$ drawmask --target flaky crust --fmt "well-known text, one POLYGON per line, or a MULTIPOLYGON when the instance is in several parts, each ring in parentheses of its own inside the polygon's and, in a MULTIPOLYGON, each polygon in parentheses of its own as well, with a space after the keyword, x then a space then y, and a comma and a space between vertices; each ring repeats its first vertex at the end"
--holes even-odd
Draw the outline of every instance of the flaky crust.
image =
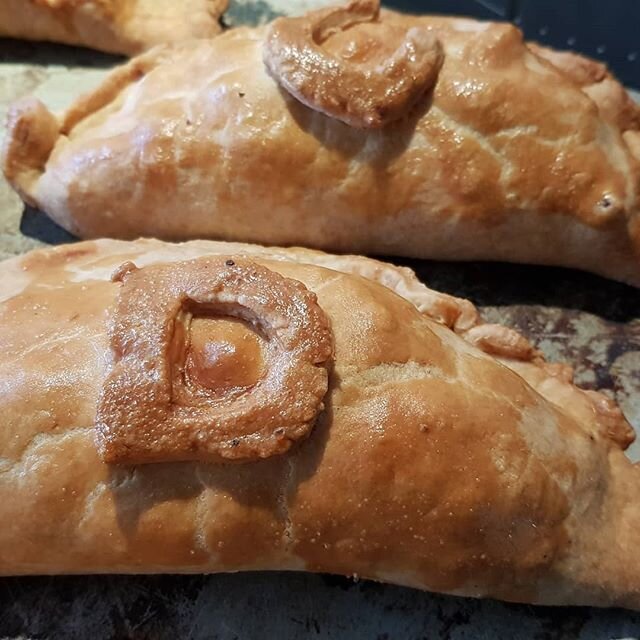
MULTIPOLYGON (((640 515, 637 508, 638 470, 623 454, 619 434, 630 429, 614 405, 572 386, 568 369, 549 365, 515 332, 482 323, 471 303, 427 290, 409 270, 358 257, 204 241, 175 245, 154 241, 123 242, 103 240, 38 251, 3 263, 0 269, 0 405, 4 428, 0 430, 0 574, 119 572, 207 572, 258 569, 291 569, 351 574, 430 590, 548 604, 572 603, 640 607, 637 550, 640 515), (307 438, 284 454, 238 464, 156 462, 134 466, 104 464, 96 447, 94 421, 99 395, 119 356, 111 349, 121 285, 111 274, 160 268, 218 258, 252 262, 309 290, 329 320, 335 350, 324 406, 307 438), (486 352, 500 352, 501 363, 486 352)), ((207 330, 212 353, 235 353, 236 367, 223 364, 224 378, 245 379, 244 368, 256 359, 255 341, 246 341, 220 317, 207 330)))
POLYGON ((159 44, 169 43, 192 38, 207 38, 218 34, 221 30, 219 20, 227 5, 227 0, 4 0, 0 5, 0 36, 33 40, 41 40, 88 47, 112 53, 134 55, 159 44))
POLYGON ((636 285, 640 284, 639 232, 640 150, 638 110, 619 83, 601 65, 574 54, 562 54, 526 44, 516 26, 440 17, 415 17, 384 11, 375 19, 361 17, 371 0, 356 0, 347 11, 359 12, 357 18, 344 17, 345 10, 323 10, 300 19, 280 19, 264 29, 237 29, 212 40, 153 50, 115 71, 96 91, 80 98, 59 121, 34 100, 19 102, 10 112, 3 162, 6 177, 23 196, 77 236, 134 238, 140 235, 177 239, 205 237, 335 249, 340 251, 459 260, 498 260, 561 265, 585 269, 636 285), (401 63, 408 50, 416 51, 415 68, 401 63))

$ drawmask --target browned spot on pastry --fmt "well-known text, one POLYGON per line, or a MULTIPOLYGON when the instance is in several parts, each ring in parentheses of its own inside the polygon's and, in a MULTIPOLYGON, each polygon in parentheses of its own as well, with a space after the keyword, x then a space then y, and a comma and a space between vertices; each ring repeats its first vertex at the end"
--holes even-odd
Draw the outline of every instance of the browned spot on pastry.
POLYGON ((97 437, 102 458, 107 462, 132 463, 187 460, 253 460, 284 452, 296 441, 309 435, 328 387, 327 367, 333 352, 333 338, 327 317, 317 303, 315 295, 299 283, 246 260, 217 257, 139 268, 127 262, 113 276, 123 282, 111 330, 111 344, 117 363, 103 386, 96 419, 97 437))
POLYGON ((435 83, 444 58, 441 44, 432 33, 420 25, 406 29, 400 26, 385 25, 374 39, 353 41, 337 55, 322 44, 333 35, 358 24, 378 21, 379 2, 375 0, 355 0, 343 8, 333 8, 317 11, 300 18, 281 18, 274 21, 266 35, 263 52, 264 62, 283 87, 304 104, 355 127, 370 128, 381 127, 406 115, 435 83), (389 42, 398 48, 389 49, 389 42))

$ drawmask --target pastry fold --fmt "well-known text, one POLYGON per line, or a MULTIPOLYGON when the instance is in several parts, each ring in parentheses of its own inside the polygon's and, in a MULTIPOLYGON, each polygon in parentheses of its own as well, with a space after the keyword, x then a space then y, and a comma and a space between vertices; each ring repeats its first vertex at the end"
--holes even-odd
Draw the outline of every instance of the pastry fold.
POLYGON ((429 290, 408 270, 360 257, 202 241, 179 244, 101 240, 36 251, 0 264, 0 297, 0 574, 209 572, 276 569, 333 572, 448 593, 536 603, 640 607, 638 470, 623 454, 634 434, 615 404, 602 395, 575 387, 569 367, 548 364, 526 339, 508 328, 484 323, 471 303, 429 290))
POLYGON ((225 0, 4 0, 0 4, 0 37, 48 41, 87 47, 117 54, 136 55, 156 45, 174 42, 191 38, 207 38, 218 34, 221 30, 219 19, 228 4, 225 0))
POLYGON ((238 28, 216 38, 155 49, 115 70, 96 90, 80 98, 59 119, 33 98, 21 101, 11 108, 3 158, 5 176, 28 203, 41 209, 69 231, 83 238, 152 236, 175 240, 210 238, 305 246, 351 252, 450 260, 493 260, 558 265, 583 269, 636 285, 640 285, 640 110, 603 65, 574 54, 557 52, 524 42, 520 30, 509 24, 378 11, 374 2, 360 0, 344 8, 325 9, 299 18, 281 18, 264 28, 238 28))

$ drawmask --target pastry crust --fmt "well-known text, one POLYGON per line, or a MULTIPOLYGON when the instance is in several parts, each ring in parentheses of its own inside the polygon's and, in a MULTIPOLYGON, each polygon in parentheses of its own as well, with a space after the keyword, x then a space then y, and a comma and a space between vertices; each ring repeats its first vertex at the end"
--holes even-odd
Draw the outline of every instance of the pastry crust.
POLYGON ((376 19, 369 0, 359 0, 345 9, 326 9, 303 18, 277 20, 265 29, 238 28, 210 41, 192 42, 153 50, 115 71, 97 90, 79 99, 58 121, 34 100, 19 102, 11 109, 3 159, 4 174, 27 201, 43 210, 66 229, 79 236, 133 238, 140 235, 176 239, 206 237, 333 249, 340 251, 452 260, 493 260, 552 264, 584 269, 636 285, 640 284, 640 156, 638 108, 603 66, 573 54, 562 54, 525 43, 513 25, 431 16, 414 17, 383 10, 376 19), (414 66, 402 64, 402 55, 414 48, 414 66))
POLYGON ((225 0, 4 0, 0 5, 0 37, 40 40, 83 46, 108 52, 129 55, 138 54, 156 45, 194 38, 207 38, 218 34, 221 30, 219 19, 228 6, 225 0))
MULTIPOLYGON (((638 468, 627 460, 620 445, 629 442, 630 428, 614 404, 572 385, 567 367, 548 365, 522 337, 510 330, 482 323, 471 303, 429 290, 408 270, 360 257, 204 241, 173 245, 147 239, 132 243, 104 240, 38 251, 2 263, 0 283, 0 399, 4 428, 0 432, 0 574, 120 572, 207 572, 268 569, 310 570, 348 574, 449 593, 538 603, 612 605, 640 608, 640 586, 636 555, 640 517, 635 499, 640 481, 638 468), (110 278, 115 271, 148 274, 220 257, 243 264, 251 262, 313 294, 330 325, 334 347, 333 362, 323 409, 307 438, 284 453, 239 464, 159 462, 134 466, 103 463, 96 445, 94 422, 100 395, 121 351, 129 353, 129 328, 117 329, 117 301, 124 285, 110 278)), ((257 358, 254 341, 245 342, 246 328, 230 330, 222 317, 203 327, 198 346, 234 345, 235 374, 257 358)), ((210 382, 230 367, 217 358, 209 358, 209 387, 224 396, 231 387, 210 382)), ((149 360, 140 358, 136 366, 148 371, 149 360)))

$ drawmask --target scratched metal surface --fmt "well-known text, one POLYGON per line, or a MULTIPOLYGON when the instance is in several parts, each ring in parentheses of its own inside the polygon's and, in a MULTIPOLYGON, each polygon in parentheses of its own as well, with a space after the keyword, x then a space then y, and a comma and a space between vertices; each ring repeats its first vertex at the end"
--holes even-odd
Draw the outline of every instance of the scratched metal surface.
MULTIPOLYGON (((440 596, 391 586, 311 574, 258 573, 208 576, 111 576, 0 578, 0 638, 139 638, 143 639, 186 638, 231 640, 235 638, 282 638, 444 640, 616 640, 640 638, 640 614, 616 610, 534 607, 440 596)), ((549 358, 574 363, 579 381, 587 387, 606 389, 615 396, 636 428, 640 428, 640 291, 585 274, 558 269, 494 264, 449 264, 407 261, 430 286, 470 298, 481 306, 487 318, 514 326, 533 339, 549 358)), ((117 58, 69 48, 0 41, 0 119, 10 101, 33 92, 55 109, 63 108, 77 92, 95 85, 117 58)), ((26 210, 0 177, 0 258, 20 253, 37 246, 68 241, 72 238, 37 212, 26 210)), ((263 21, 276 14, 318 5, 318 0, 279 0, 234 2, 225 20, 230 24, 263 21)), ((630 452, 640 460, 640 444, 630 452)))

